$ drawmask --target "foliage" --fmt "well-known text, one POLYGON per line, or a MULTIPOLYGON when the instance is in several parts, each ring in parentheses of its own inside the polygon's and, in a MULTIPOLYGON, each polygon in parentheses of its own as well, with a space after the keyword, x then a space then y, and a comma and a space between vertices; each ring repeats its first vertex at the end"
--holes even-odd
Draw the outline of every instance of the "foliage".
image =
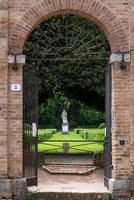
POLYGON ((104 129, 106 127, 105 123, 101 123, 98 128, 100 129, 104 129))
POLYGON ((68 100, 67 98, 63 97, 54 97, 56 98, 51 98, 46 101, 48 102, 42 103, 39 107, 39 125, 41 125, 48 128, 54 128, 56 127, 57 129, 61 128, 62 120, 61 121, 61 116, 62 110, 65 108, 67 110, 68 114, 68 119, 69 125, 71 129, 80 126, 87 126, 98 127, 100 123, 104 122, 104 116, 103 112, 98 111, 94 108, 87 106, 86 105, 74 100, 68 100))
POLYGON ((80 128, 82 129, 75 129, 73 130, 77 133, 79 130, 79 134, 81 138, 85 138, 83 139, 94 141, 92 140, 104 141, 105 136, 104 131, 105 133, 104 129, 100 129, 102 130, 95 128, 97 129, 91 129, 93 128, 88 129, 84 129, 80 128))
POLYGON ((104 87, 105 71, 107 64, 110 52, 108 51, 110 50, 109 45, 104 33, 100 30, 98 26, 92 22, 90 22, 86 19, 75 15, 64 15, 51 18, 37 26, 37 27, 31 34, 26 43, 24 53, 28 56, 27 68, 37 69, 40 79, 40 104, 46 100, 46 98, 56 96, 65 96, 72 99, 80 100, 85 103, 91 105, 97 105, 99 100, 100 104, 104 104, 104 87), (57 56, 63 58, 64 56, 67 60, 58 60, 57 56), (94 54, 97 54, 97 58, 93 59, 92 58, 94 54))
POLYGON ((64 108, 68 108, 68 107, 70 103, 67 99, 67 98, 60 97, 60 98, 58 97, 54 97, 56 98, 50 98, 44 103, 42 103, 39 107, 39 118, 38 116, 39 121, 39 125, 41 125, 48 128, 56 128, 54 127, 58 128, 61 127, 61 113, 63 109, 64 108))
POLYGON ((82 104, 80 112, 81 112, 81 114, 85 119, 85 123, 91 126, 94 126, 100 124, 102 122, 104 122, 104 113, 96 110, 95 108, 92 108, 86 105, 82 104))
POLYGON ((38 134, 38 140, 46 140, 52 137, 53 135, 54 134, 58 131, 55 129, 39 129, 38 134))

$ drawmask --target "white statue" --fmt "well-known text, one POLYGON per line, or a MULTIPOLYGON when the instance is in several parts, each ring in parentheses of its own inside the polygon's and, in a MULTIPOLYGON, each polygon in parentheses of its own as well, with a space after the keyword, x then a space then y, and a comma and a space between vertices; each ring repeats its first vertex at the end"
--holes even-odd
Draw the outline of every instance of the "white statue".
POLYGON ((67 113, 65 109, 64 109, 61 115, 62 121, 63 119, 63 124, 68 124, 67 115, 67 113))

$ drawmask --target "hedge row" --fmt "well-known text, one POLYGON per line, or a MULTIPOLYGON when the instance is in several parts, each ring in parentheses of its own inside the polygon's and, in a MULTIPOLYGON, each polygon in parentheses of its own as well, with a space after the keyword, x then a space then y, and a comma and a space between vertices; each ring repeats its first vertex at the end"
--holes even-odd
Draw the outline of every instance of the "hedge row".
POLYGON ((38 133, 38 140, 45 140, 51 138, 53 135, 54 134, 58 131, 55 129, 45 129, 41 131, 38 133))
POLYGON ((104 130, 99 132, 97 131, 95 131, 91 129, 87 130, 89 129, 85 130, 87 129, 74 129, 74 131, 78 134, 79 134, 82 139, 91 140, 104 141, 105 137, 105 135, 104 130))

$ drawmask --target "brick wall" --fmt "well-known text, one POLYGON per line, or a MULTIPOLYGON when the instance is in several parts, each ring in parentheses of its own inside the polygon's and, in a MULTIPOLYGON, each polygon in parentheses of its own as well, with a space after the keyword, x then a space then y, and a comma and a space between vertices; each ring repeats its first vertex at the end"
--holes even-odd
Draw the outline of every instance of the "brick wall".
POLYGON ((130 164, 130 118, 129 97, 130 99, 129 92, 129 84, 130 68, 129 63, 126 70, 120 70, 120 68, 119 63, 115 63, 117 64, 112 65, 112 114, 112 156, 113 174, 113 178, 118 179, 122 178, 127 179, 128 176, 129 178, 130 164), (122 140, 126 141, 124 145, 120 145, 120 143, 121 139, 122 140))
POLYGON ((132 49, 133 51, 131 53, 131 60, 130 77, 130 87, 129 85, 130 97, 129 103, 130 105, 130 118, 129 116, 130 122, 130 164, 131 162, 130 170, 130 174, 129 178, 132 179, 134 179, 134 5, 134 1, 131 1, 131 7, 129 17, 130 15, 130 25, 131 23, 130 30, 130 49, 132 49))
MULTIPOLYGON (((13 178, 18 177, 16 178, 22 177, 23 173, 22 167, 23 155, 22 143, 23 139, 23 107, 22 102, 23 98, 22 95, 22 91, 18 92, 14 92, 9 90, 8 97, 8 126, 9 130, 8 143, 9 152, 8 161, 9 164, 8 173, 9 178, 13 178)), ((19 65, 19 69, 16 73, 12 70, 12 66, 10 64, 9 69, 9 89, 11 85, 12 84, 18 83, 22 84, 22 67, 23 66, 19 65)))
POLYGON ((8 115, 7 117, 8 105, 8 92, 7 94, 8 88, 8 66, 7 61, 8 43, 8 9, 7 11, 8 6, 7 1, 1 2, 0 0, 0 178, 6 178, 7 176, 7 156, 8 152, 7 141, 8 134, 7 129, 7 123, 8 115))
MULTIPOLYGON (((0 164, 0 177, 22 177, 22 163, 23 151, 22 144, 23 140, 22 135, 22 92, 14 93, 10 91, 10 83, 22 83, 22 65, 19 66, 19 72, 13 72, 10 64, 9 68, 8 72, 7 57, 8 52, 19 53, 23 51, 23 46, 28 36, 37 24, 51 16, 64 13, 72 13, 84 16, 91 20, 95 21, 104 31, 107 36, 113 52, 120 51, 125 51, 134 48, 134 0, 74 0, 7 0, 0 0, 0 78, 0 154, 1 161, 0 164), (7 119, 8 121, 8 127, 7 124, 7 119)), ((131 53, 131 61, 126 70, 121 71, 119 67, 119 63, 113 63, 113 87, 112 100, 114 123, 115 123, 112 130, 112 150, 113 172, 113 178, 124 179, 129 177, 134 178, 134 136, 133 138, 134 130, 134 57, 134 53, 131 53), (118 141, 125 140, 125 145, 121 146, 118 141)))
POLYGON ((128 18, 128 13, 129 5, 123 5, 122 1, 115 1, 118 3, 114 5, 118 7, 115 9, 115 11, 109 0, 106 5, 104 3, 105 1, 100 2, 99 0, 91 0, 93 1, 85 0, 61 0, 63 1, 57 0, 56 1, 50 0, 41 0, 37 2, 33 1, 32 6, 31 4, 32 0, 27 3, 24 0, 16 4, 20 6, 15 9, 12 5, 13 5, 13 1, 11 1, 10 6, 10 24, 12 25, 10 31, 10 42, 9 47, 11 51, 18 52, 22 52, 24 43, 33 28, 35 28, 38 23, 46 19, 51 16, 58 14, 65 13, 75 13, 86 17, 96 22, 105 32, 109 40, 112 50, 112 51, 127 50, 128 48, 128 26, 129 24, 125 14, 123 19, 121 13, 127 13, 128 18), (117 8, 120 9, 120 14, 117 18, 116 12, 117 8), (17 16, 16 14, 16 10, 17 8, 17 16), (122 25, 124 20, 124 26, 122 25), (114 10, 112 13, 112 9, 114 10), (14 18, 15 15, 15 20, 14 18))

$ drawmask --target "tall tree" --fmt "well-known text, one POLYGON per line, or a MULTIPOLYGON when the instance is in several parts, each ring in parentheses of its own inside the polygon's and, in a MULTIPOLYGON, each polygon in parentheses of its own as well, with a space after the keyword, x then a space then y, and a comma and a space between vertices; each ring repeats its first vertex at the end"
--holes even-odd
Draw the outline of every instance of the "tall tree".
POLYGON ((105 35, 96 24, 76 15, 62 15, 51 18, 37 26, 37 27, 31 34, 26 43, 25 48, 25 53, 27 56, 27 60, 28 68, 37 69, 39 74, 40 80, 40 103, 45 101, 48 97, 59 96, 65 96, 74 99, 78 99, 87 104, 91 105, 100 103, 100 107, 102 108, 104 104, 104 91, 105 71, 107 64, 110 52, 109 44, 105 35))

